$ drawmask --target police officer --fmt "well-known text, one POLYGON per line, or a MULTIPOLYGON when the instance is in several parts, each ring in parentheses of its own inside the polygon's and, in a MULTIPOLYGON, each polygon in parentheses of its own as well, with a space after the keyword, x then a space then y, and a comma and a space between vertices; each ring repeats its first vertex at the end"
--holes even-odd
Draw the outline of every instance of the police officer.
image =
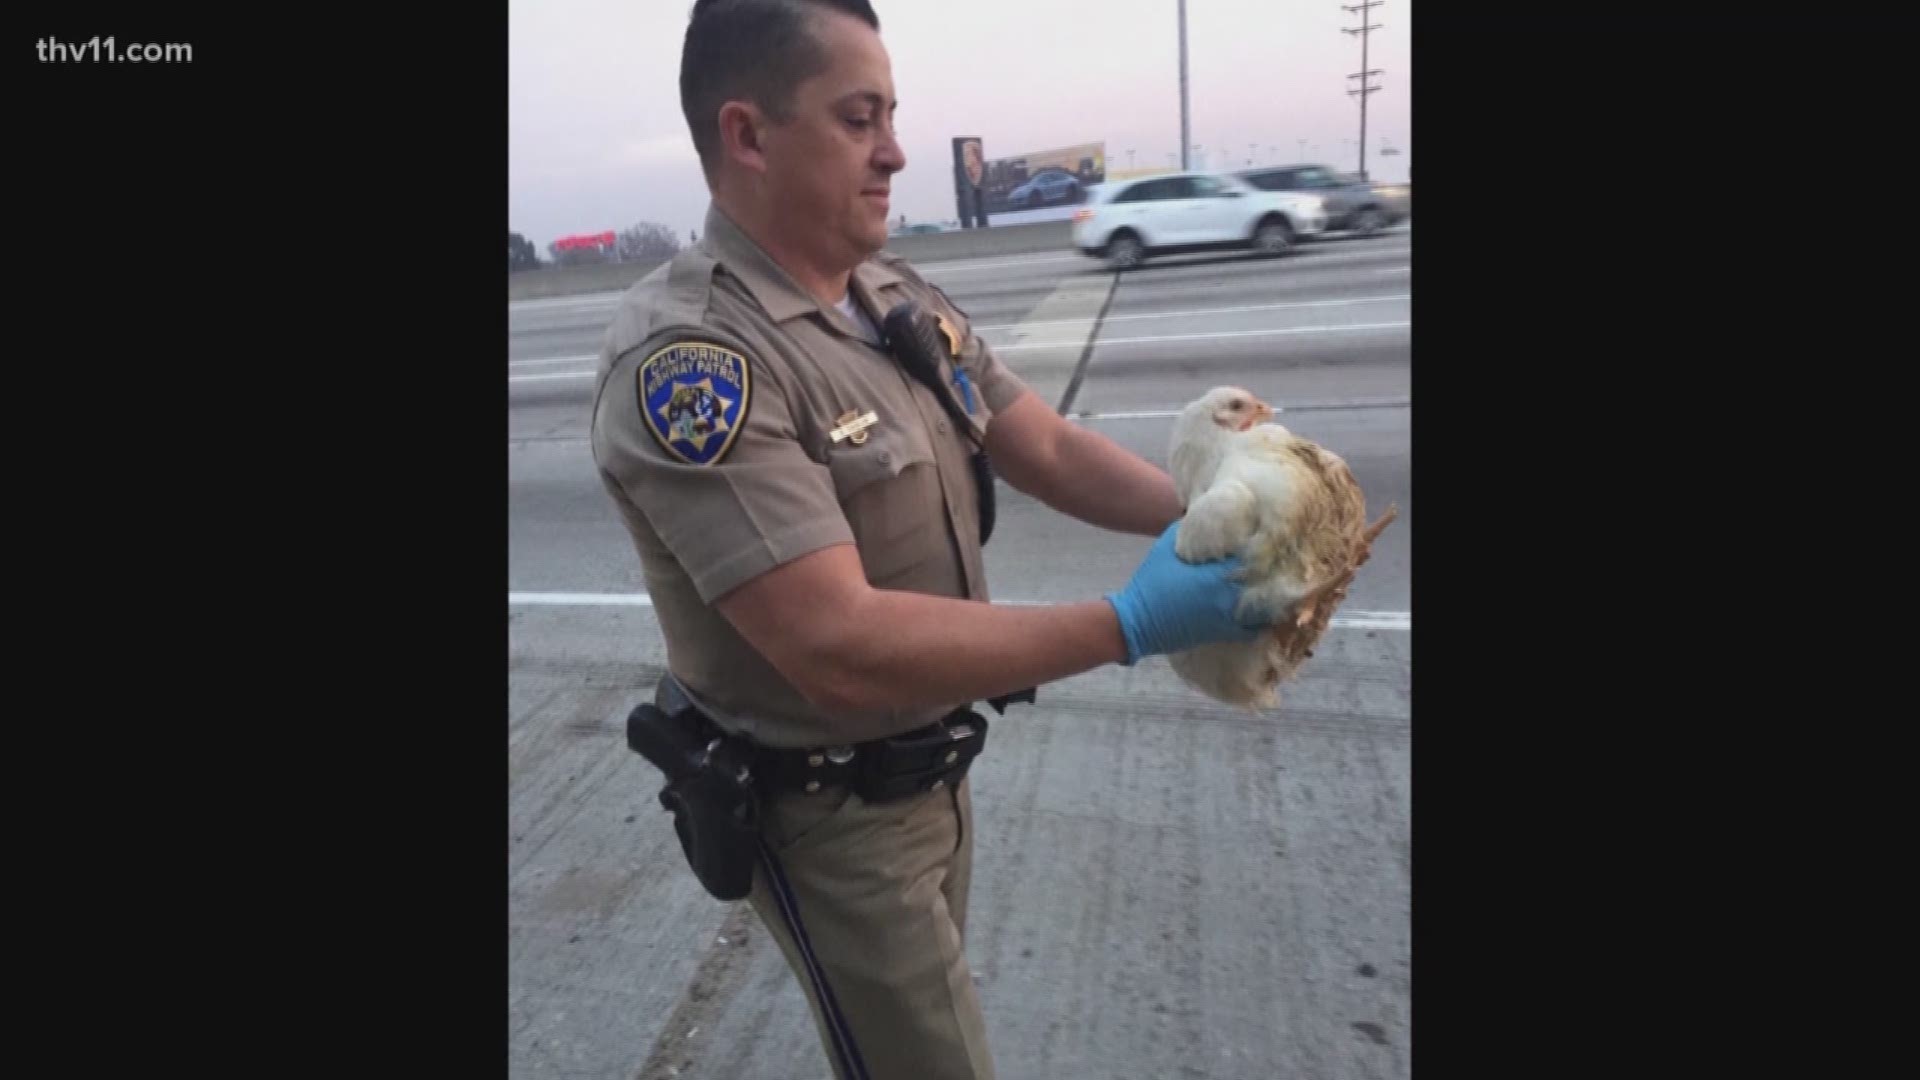
POLYGON ((717 728, 767 754, 750 902, 792 965, 839 1078, 980 1078, 994 1075, 979 1003, 963 950, 973 839, 969 785, 959 772, 867 799, 850 777, 910 736, 976 734, 967 706, 1104 665, 1255 634, 1234 622, 1236 561, 1188 565, 1172 553, 1172 527, 1183 510, 1168 475, 1100 436, 1064 420, 997 360, 956 306, 885 246, 891 178, 906 165, 895 134, 890 63, 868 0, 697 0, 683 42, 681 100, 713 199, 699 242, 629 290, 610 326, 600 361, 592 415, 592 449, 600 477, 634 539, 666 645, 671 682, 717 728), (1016 608, 990 604, 981 555, 978 438, 1004 481, 1061 512, 1108 529, 1160 538, 1124 588, 1083 602, 1016 608), (938 328, 939 382, 927 386, 903 369, 886 315, 911 302, 938 328))

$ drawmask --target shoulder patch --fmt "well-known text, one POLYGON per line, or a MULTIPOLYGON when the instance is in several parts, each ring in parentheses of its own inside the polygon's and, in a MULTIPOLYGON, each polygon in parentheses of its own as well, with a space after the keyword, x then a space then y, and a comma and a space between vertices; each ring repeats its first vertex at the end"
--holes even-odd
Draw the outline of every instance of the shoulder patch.
POLYGON ((675 459, 690 465, 712 465, 722 460, 733 445, 748 416, 752 385, 747 357, 732 349, 706 341, 680 340, 654 351, 638 365, 636 376, 639 405, 650 432, 662 448, 675 459))

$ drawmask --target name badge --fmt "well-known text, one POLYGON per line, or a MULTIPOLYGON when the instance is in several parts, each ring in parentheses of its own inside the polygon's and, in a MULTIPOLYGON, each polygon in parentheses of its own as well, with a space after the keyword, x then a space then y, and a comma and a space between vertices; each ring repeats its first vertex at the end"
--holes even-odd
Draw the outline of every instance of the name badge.
POLYGON ((838 426, 830 432, 830 437, 835 444, 847 439, 855 445, 863 445, 869 439, 866 429, 877 424, 877 415, 870 410, 860 415, 850 411, 837 419, 838 426))

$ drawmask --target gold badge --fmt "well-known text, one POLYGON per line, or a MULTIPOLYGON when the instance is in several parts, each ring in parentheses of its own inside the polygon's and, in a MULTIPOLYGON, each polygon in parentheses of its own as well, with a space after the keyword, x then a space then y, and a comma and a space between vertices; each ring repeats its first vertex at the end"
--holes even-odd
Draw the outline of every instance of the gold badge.
POLYGON ((855 411, 850 411, 840 416, 836 422, 838 426, 830 432, 830 437, 835 444, 845 439, 856 445, 863 445, 868 439, 867 429, 877 423, 877 415, 870 410, 862 414, 855 411))
POLYGON ((948 341, 951 356, 958 358, 961 353, 961 340, 956 329, 945 316, 936 313, 937 321, 940 329, 948 341))

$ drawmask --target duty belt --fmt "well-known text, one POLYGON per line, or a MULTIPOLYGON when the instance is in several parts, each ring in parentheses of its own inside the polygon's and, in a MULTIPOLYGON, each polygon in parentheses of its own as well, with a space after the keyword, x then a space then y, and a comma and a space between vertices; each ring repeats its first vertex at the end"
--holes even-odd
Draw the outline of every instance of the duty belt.
MULTIPOLYGON (((973 759, 982 751, 990 725, 985 717, 969 708, 961 708, 934 722, 903 733, 849 745, 786 749, 764 747, 712 727, 714 738, 724 740, 750 775, 751 787, 766 796, 798 790, 809 793, 836 786, 849 786, 866 801, 883 803, 963 780, 973 759)), ((657 706, 668 714, 679 715, 690 710, 711 725, 671 675, 664 677, 657 693, 657 706)), ((1002 714, 1010 702, 1036 700, 1032 689, 988 700, 988 704, 1002 714)))
MULTIPOLYGON (((691 868, 707 892, 722 900, 738 900, 750 890, 759 846, 761 802, 789 791, 815 792, 830 785, 844 785, 869 802, 886 802, 958 783, 984 745, 988 722, 970 709, 960 709, 933 724, 894 736, 843 747, 791 750, 769 749, 722 729, 692 702, 675 678, 668 673, 657 688, 654 701, 641 703, 627 716, 627 745, 661 771, 667 782, 658 795, 662 806, 673 814, 675 830, 691 868)), ((1000 712, 1013 700, 1034 701, 1032 690, 988 701, 1000 712)))
POLYGON ((988 721, 970 710, 958 710, 941 720, 898 735, 849 746, 795 750, 759 750, 758 769, 764 790, 818 792, 822 787, 849 786, 867 802, 891 801, 960 781, 984 745, 988 721))

